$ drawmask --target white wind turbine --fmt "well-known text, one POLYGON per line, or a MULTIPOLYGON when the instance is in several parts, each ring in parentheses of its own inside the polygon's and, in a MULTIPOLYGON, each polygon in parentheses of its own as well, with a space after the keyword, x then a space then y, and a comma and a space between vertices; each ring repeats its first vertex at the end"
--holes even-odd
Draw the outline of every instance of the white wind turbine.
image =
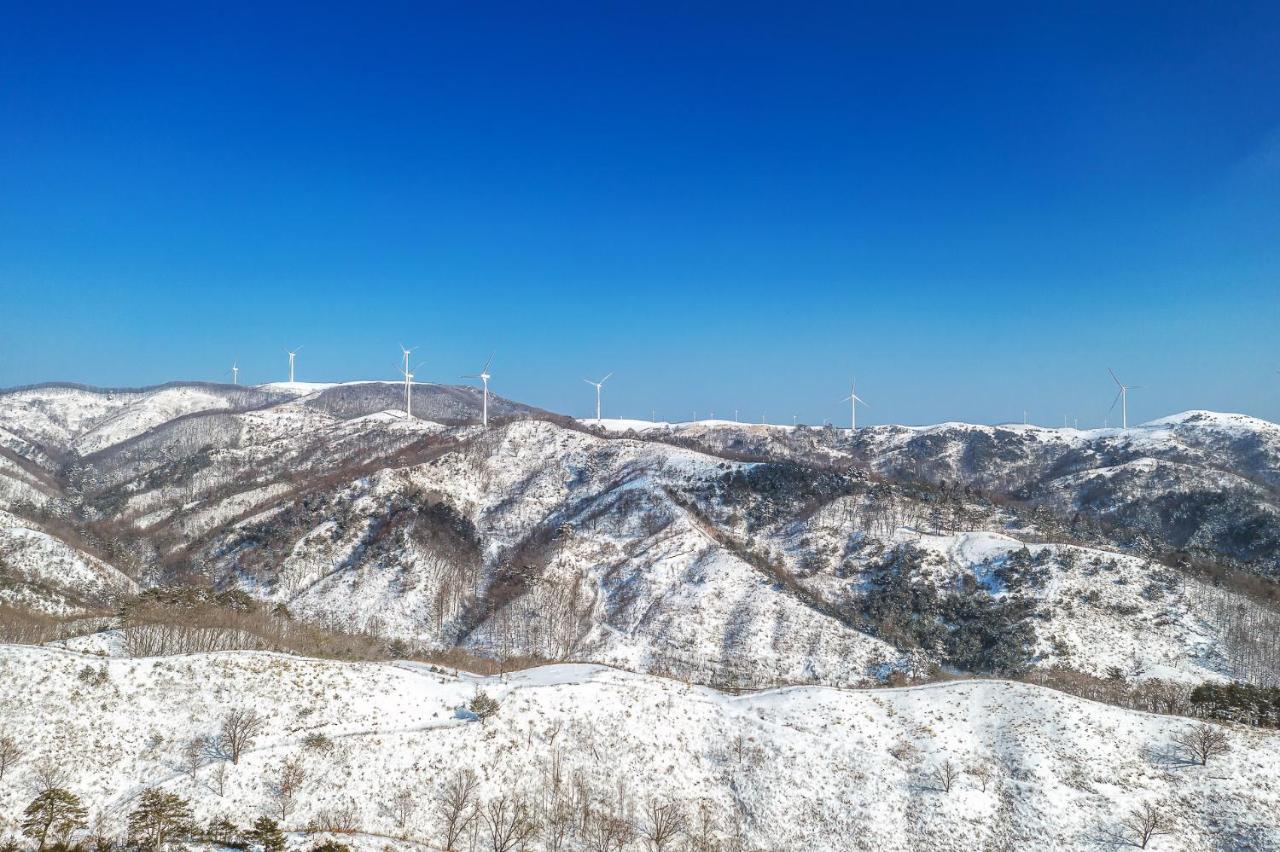
POLYGON ((595 387, 596 391, 596 421, 598 425, 601 421, 601 390, 604 383, 612 376, 612 372, 603 377, 599 382, 594 382, 588 379, 583 381, 595 387))
POLYGON ((411 419, 411 392, 414 373, 424 362, 420 362, 411 369, 408 364, 408 353, 413 350, 405 350, 402 345, 401 348, 405 355, 404 367, 398 368, 402 374, 405 386, 405 405, 406 417, 411 419))
POLYGON ((405 348, 402 343, 398 345, 402 351, 403 365, 399 370, 403 377, 405 386, 406 408, 406 416, 411 418, 411 387, 413 375, 413 371, 410 367, 409 360, 410 354, 417 348, 405 348))
POLYGON ((238 386, 238 358, 233 364, 231 371, 233 375, 233 384, 238 386))
POLYGON ((865 406, 869 405, 856 394, 855 384, 851 379, 851 392, 849 396, 839 401, 842 402, 849 402, 851 406, 851 431, 856 431, 856 406, 859 402, 865 406))
POLYGON ((287 350, 289 357, 289 382, 290 384, 294 383, 295 369, 295 359, 297 352, 301 351, 302 346, 299 346, 292 350, 287 350))
POLYGON ((1127 430, 1127 395, 1128 391, 1141 388, 1141 386, 1127 386, 1120 382, 1114 371, 1108 368, 1110 374, 1119 390, 1115 399, 1108 412, 1113 411, 1117 402, 1122 403, 1122 429, 1127 430))
POLYGON ((492 354, 478 374, 462 376, 466 378, 480 379, 483 384, 482 407, 482 425, 487 428, 487 410, 488 388, 488 382, 491 377, 488 371, 492 361, 493 355, 492 354))

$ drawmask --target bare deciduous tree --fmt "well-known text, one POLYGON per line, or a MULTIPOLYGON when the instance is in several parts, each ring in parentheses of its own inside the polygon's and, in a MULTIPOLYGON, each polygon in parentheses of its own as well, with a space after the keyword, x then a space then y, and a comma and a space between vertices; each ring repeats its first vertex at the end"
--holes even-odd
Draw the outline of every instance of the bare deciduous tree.
POLYGON ((1144 849, 1155 836, 1168 834, 1172 828, 1172 818, 1164 806, 1158 803, 1147 802, 1132 811, 1121 821, 1118 839, 1125 843, 1144 849))
POLYGON ((64 788, 70 774, 51 758, 45 757, 36 762, 33 768, 33 777, 32 785, 38 794, 54 789, 64 788))
POLYGON ((477 817, 475 799, 478 781, 475 771, 470 768, 456 770, 447 780, 435 797, 442 819, 444 844, 446 852, 455 852, 459 847, 460 841, 477 817))
POLYGON ((281 822, 286 820, 293 809, 306 776, 301 760, 297 756, 284 759, 278 771, 275 780, 270 786, 271 797, 280 815, 281 822))
POLYGON ((1205 767, 1210 758, 1219 756, 1229 751, 1229 743, 1226 733, 1220 727, 1207 723, 1200 723, 1185 731, 1174 736, 1173 740, 1188 754, 1189 758, 1205 767))
POLYGON ((991 763, 985 760, 979 760, 965 771, 979 781, 982 791, 986 792, 988 784, 991 782, 995 774, 995 770, 991 763))
POLYGON ((4 778, 6 771, 14 765, 21 759, 23 752, 15 739, 8 735, 0 734, 0 781, 4 778))
POLYGON ((641 831, 649 847, 656 852, 661 852, 686 830, 687 818, 682 808, 675 803, 663 802, 655 798, 650 798, 646 804, 644 812, 644 821, 641 831))
POLYGON ((620 852, 635 838, 635 829, 626 819, 603 809, 595 809, 590 813, 584 838, 588 851, 593 852, 620 852))
POLYGON ((225 757, 230 759, 233 764, 237 764, 244 751, 251 747, 255 739, 263 732, 264 721, 255 710, 243 708, 235 708, 228 712, 223 719, 217 745, 225 757))
POLYGON ((182 772, 194 781, 200 768, 205 764, 207 757, 207 744, 203 738, 191 738, 184 742, 179 755, 179 766, 182 772))
POLYGON ((398 789, 393 795, 389 804, 390 815, 398 828, 404 830, 417 810, 417 800, 412 790, 406 787, 398 789))
POLYGON ((943 792, 949 793, 954 785, 960 774, 959 767, 949 758, 945 758, 942 763, 935 767, 931 773, 931 776, 943 792))
POLYGON ((522 847, 536 834, 538 827, 526 802, 518 796, 503 794, 492 800, 481 810, 482 821, 487 832, 488 846, 492 852, 505 852, 522 847))

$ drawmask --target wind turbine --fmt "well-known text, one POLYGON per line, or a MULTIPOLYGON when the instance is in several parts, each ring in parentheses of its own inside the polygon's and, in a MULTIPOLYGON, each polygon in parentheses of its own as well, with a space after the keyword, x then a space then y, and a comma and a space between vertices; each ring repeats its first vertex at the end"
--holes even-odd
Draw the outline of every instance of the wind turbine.
POLYGON ((238 358, 233 364, 231 371, 233 375, 233 384, 238 386, 238 358))
POLYGON ((1141 388, 1141 386, 1127 386, 1120 382, 1114 371, 1108 368, 1108 370, 1119 390, 1115 399, 1108 412, 1113 411, 1117 402, 1122 403, 1122 429, 1127 430, 1127 395, 1128 391, 1141 388))
POLYGON ((851 406, 851 431, 856 431, 856 405, 860 403, 866 406, 866 402, 856 395, 855 383, 851 379, 851 392, 849 396, 839 401, 842 402, 849 402, 851 406))
POLYGON ((421 361, 410 369, 408 365, 407 353, 413 350, 404 350, 403 345, 402 348, 406 355, 406 359, 403 367, 397 367, 397 369, 402 375, 405 386, 405 404, 406 418, 411 418, 411 389, 415 371, 423 365, 426 361, 421 361))
POLYGON ((406 417, 411 417, 411 388, 414 370, 421 366, 421 362, 411 370, 409 363, 409 356, 416 348, 407 348, 400 344, 399 345, 402 351, 403 360, 403 365, 399 370, 404 378, 406 403, 406 417))
POLYGON ((289 382, 290 384, 294 383, 295 367, 295 359, 297 352, 301 351, 302 345, 292 350, 287 350, 289 357, 289 382))
POLYGON ((487 410, 488 382, 491 377, 488 370, 493 358, 493 353, 486 362, 483 368, 478 374, 463 376, 463 378, 479 378, 483 383, 482 408, 482 425, 487 428, 487 410))
POLYGON ((598 383, 584 378, 584 382, 594 386, 596 390, 596 421, 598 425, 601 421, 601 389, 603 384, 612 376, 612 372, 603 377, 598 383))

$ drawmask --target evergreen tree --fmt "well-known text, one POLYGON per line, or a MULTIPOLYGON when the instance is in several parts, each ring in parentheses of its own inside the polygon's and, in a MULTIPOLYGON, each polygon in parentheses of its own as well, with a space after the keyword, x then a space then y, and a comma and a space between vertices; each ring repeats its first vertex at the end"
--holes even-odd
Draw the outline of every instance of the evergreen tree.
POLYGON ((44 850, 50 835, 55 839, 65 838, 71 831, 86 826, 86 811, 77 796, 65 789, 58 787, 49 787, 34 798, 25 809, 22 830, 24 835, 37 842, 37 850, 44 850))
POLYGON ((139 796, 137 805, 128 818, 129 839, 140 846, 148 846, 155 850, 160 850, 166 842, 176 839, 191 830, 191 811, 188 802, 176 794, 152 788, 145 791, 139 796))
POLYGON ((253 825, 247 836, 250 841, 261 845, 263 852, 282 852, 285 845, 285 838, 276 821, 265 816, 258 819, 253 825))

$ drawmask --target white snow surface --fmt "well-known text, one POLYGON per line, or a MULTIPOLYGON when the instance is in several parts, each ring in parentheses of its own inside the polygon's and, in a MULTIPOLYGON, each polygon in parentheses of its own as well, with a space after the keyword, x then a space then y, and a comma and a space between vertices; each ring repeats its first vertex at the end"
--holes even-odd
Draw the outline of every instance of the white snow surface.
MULTIPOLYGON (((1191 721, 1123 710, 1020 683, 967 681, 911 688, 858 691, 798 687, 734 696, 669 680, 580 665, 549 666, 499 678, 453 677, 416 664, 338 663, 246 651, 151 659, 104 659, 60 649, 0 646, 0 702, 7 730, 20 732, 25 753, 0 786, 0 836, 14 833, 36 764, 49 760, 68 772, 67 785, 117 834, 139 793, 152 786, 189 798, 200 824, 224 815, 241 824, 272 809, 271 785, 285 759, 299 759, 306 773, 298 803, 284 821, 291 849, 315 842, 300 830, 327 811, 349 806, 357 815, 357 831, 339 838, 358 849, 439 848, 440 817, 433 800, 451 774, 466 766, 477 770, 481 801, 512 794, 540 800, 551 755, 559 754, 565 779, 578 779, 621 814, 639 822, 648 797, 715 816, 722 838, 736 830, 753 849, 864 850, 1109 849, 1122 817, 1145 802, 1167 803, 1176 817, 1176 829, 1147 846, 1154 850, 1275 849, 1280 842, 1280 732, 1227 727, 1230 751, 1202 767, 1180 759, 1172 741, 1191 721), (189 775, 180 768, 183 744, 215 733, 220 717, 232 707, 255 708, 266 725, 236 766, 221 760, 206 762, 189 775), (500 701, 500 711, 485 725, 461 709, 481 687, 500 701), (404 827, 397 826, 385 805, 404 788, 422 805, 404 827), (933 774, 947 760, 966 771, 989 766, 989 780, 963 770, 947 793, 933 774), (328 751, 307 748, 303 738, 318 733, 330 738, 328 751)), ((586 849, 578 837, 567 848, 586 849)))

